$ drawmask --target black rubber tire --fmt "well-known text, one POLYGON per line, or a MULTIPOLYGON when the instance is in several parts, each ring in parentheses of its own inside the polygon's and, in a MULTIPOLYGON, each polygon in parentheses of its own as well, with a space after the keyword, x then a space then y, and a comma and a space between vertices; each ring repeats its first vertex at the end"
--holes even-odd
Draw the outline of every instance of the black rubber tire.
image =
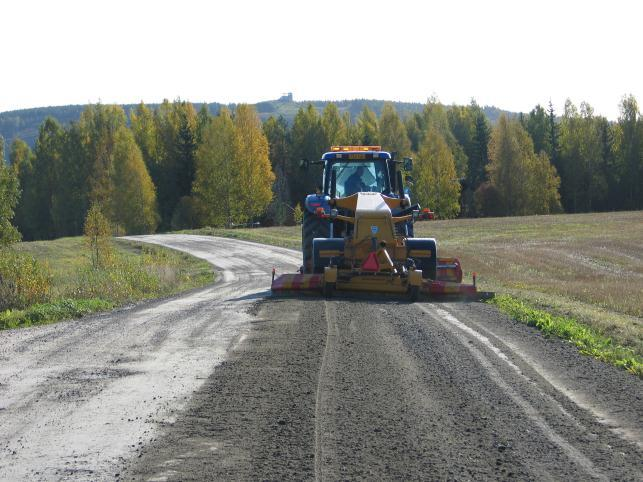
POLYGON ((423 279, 429 279, 433 280, 437 279, 437 258, 415 258, 416 266, 420 267, 423 271, 423 279))
POLYGON ((328 238, 330 235, 330 226, 328 221, 320 218, 314 214, 305 209, 304 212, 302 227, 302 248, 304 273, 310 274, 314 272, 313 259, 313 238, 328 238))
POLYGON ((423 278, 435 280, 437 275, 437 245, 434 239, 430 238, 416 238, 412 239, 407 239, 407 246, 411 250, 431 250, 431 257, 414 257, 412 258, 415 263, 416 269, 421 269, 423 274, 423 278))
POLYGON ((323 288, 323 294, 325 298, 330 298, 332 297, 336 287, 335 283, 324 283, 323 288))
POLYGON ((409 289, 409 301, 414 302, 418 301, 419 297, 419 290, 420 290, 419 286, 410 286, 409 289))

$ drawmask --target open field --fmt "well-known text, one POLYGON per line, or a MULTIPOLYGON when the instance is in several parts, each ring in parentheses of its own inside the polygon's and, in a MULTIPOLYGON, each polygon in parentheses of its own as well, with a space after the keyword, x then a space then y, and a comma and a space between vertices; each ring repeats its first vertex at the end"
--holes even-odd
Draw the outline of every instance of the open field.
MULTIPOLYGON (((598 213, 567 215, 447 220, 416 223, 416 236, 437 237, 440 256, 457 255, 462 261, 467 275, 477 271, 482 289, 511 294, 541 308, 558 314, 575 318, 620 343, 633 348, 638 355, 643 353, 643 212, 598 213)), ((233 237, 292 248, 300 248, 300 227, 293 226, 250 229, 202 229, 199 233, 233 237)))
POLYGON ((212 283, 214 275, 210 264, 187 254, 162 247, 119 239, 115 240, 113 261, 108 268, 96 270, 92 268, 88 250, 81 236, 47 241, 26 242, 16 245, 16 251, 32 256, 45 266, 51 278, 51 288, 47 297, 38 304, 0 313, 0 329, 35 324, 47 323, 119 306, 135 301, 172 295, 193 288, 212 283))

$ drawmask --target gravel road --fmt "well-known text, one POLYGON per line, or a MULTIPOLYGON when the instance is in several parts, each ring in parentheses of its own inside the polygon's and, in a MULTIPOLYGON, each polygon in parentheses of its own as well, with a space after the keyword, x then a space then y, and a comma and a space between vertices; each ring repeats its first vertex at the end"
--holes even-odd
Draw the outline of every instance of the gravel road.
POLYGON ((150 302, 79 320, 25 329, 0 331, 0 480, 114 479, 124 462, 137 456, 143 448, 158 436, 166 425, 171 424, 212 372, 243 339, 251 327, 252 315, 247 312, 256 299, 268 293, 271 267, 292 272, 300 258, 292 251, 223 239, 195 236, 165 235, 143 237, 146 241, 181 249, 207 260, 218 268, 218 279, 214 286, 167 299, 150 302))
POLYGON ((237 241, 195 236, 171 235, 142 238, 202 256, 223 271, 215 287, 94 317, 40 328, 0 332, 0 479, 251 480, 320 479, 450 479, 641 480, 643 476, 643 384, 637 377, 579 354, 566 342, 545 339, 541 334, 498 313, 493 307, 479 303, 405 303, 340 299, 264 299, 272 266, 291 272, 300 261, 296 252, 237 241))

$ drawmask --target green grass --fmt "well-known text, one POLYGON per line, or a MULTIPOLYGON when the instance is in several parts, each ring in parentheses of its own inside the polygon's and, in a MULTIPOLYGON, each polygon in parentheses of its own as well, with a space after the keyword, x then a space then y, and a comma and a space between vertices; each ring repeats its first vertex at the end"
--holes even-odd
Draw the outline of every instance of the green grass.
MULTIPOLYGON (((643 355, 643 211, 627 212, 448 220, 420 222, 415 225, 416 237, 436 237, 439 256, 457 256, 462 261, 466 276, 469 280, 472 272, 477 272, 480 289, 509 295, 526 303, 535 309, 560 317, 574 320, 604 338, 633 351, 637 357, 643 355)), ((218 236, 227 236, 296 249, 300 249, 300 226, 232 230, 206 228, 197 232, 218 236)))
POLYGON ((212 283, 214 279, 214 273, 210 264, 185 253, 158 246, 117 239, 114 243, 114 261, 108 268, 97 270, 92 268, 88 251, 81 236, 54 240, 20 243, 15 248, 18 252, 32 256, 47 267, 51 278, 51 288, 46 300, 34 305, 0 312, 0 329, 21 327, 50 323, 64 319, 80 317, 89 313, 106 310, 136 301, 167 296, 212 283))
POLYGON ((0 329, 6 329, 53 323, 62 320, 72 318, 78 318, 91 313, 108 310, 114 307, 114 303, 100 299, 83 299, 79 300, 67 299, 62 299, 47 303, 39 303, 31 306, 23 310, 9 310, 0 314, 0 329))
POLYGON ((643 357, 634 353, 633 349, 615 344, 612 339, 604 336, 586 325, 579 322, 573 318, 555 315, 545 311, 537 309, 527 303, 508 295, 499 295, 488 301, 513 318, 530 326, 536 327, 548 336, 555 336, 569 341, 575 345, 582 354, 592 356, 625 369, 643 378, 643 357))

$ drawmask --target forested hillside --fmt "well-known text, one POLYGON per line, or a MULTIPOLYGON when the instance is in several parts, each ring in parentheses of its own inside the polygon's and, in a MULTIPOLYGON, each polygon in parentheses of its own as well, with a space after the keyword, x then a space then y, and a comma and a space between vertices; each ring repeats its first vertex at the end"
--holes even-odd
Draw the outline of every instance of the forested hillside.
POLYGON ((126 112, 122 106, 97 104, 84 107, 78 119, 65 124, 49 116, 39 127, 34 147, 17 137, 7 146, 8 162, 0 162, 0 239, 7 245, 17 238, 12 222, 24 239, 44 239, 82 234, 87 213, 93 205, 108 219, 114 232, 130 234, 206 226, 232 226, 259 221, 265 226, 296 223, 305 194, 313 192, 321 176, 319 168, 301 172, 300 159, 315 160, 332 145, 375 145, 415 159, 415 170, 409 184, 414 200, 435 210, 438 217, 519 215, 643 208, 643 123, 635 97, 627 96, 620 101, 620 118, 612 123, 595 114, 587 102, 578 107, 568 100, 563 113, 538 105, 526 115, 502 116, 492 125, 485 110, 476 104, 446 107, 433 98, 416 110, 400 115, 393 103, 384 103, 377 112, 365 104, 355 116, 352 104, 325 103, 322 111, 312 103, 299 107, 290 123, 284 115, 270 115, 263 121, 255 106, 240 104, 231 109, 222 106, 214 116, 208 107, 178 100, 153 107, 141 103, 126 112))
MULTIPOLYGON (((0 134, 8 144, 15 138, 20 138, 33 148, 38 134, 38 129, 47 117, 53 117, 65 127, 72 122, 78 120, 85 106, 81 105, 46 107, 0 112, 0 134)), ((321 113, 329 101, 294 102, 291 95, 287 95, 279 99, 256 103, 255 108, 261 120, 265 121, 271 116, 277 117, 283 116, 290 125, 300 107, 305 107, 310 103, 321 113)), ((341 113, 349 112, 353 121, 366 105, 379 116, 386 101, 379 100, 355 99, 335 102, 341 113)), ((409 114, 421 112, 424 104, 416 103, 392 102, 398 112, 403 117, 409 114)), ((501 114, 516 115, 494 107, 484 106, 483 110, 493 125, 501 114)), ((193 103, 195 109, 200 110, 204 104, 211 115, 217 115, 223 105, 219 103, 193 103)), ((126 104, 122 106, 125 112, 130 112, 137 105, 126 104)), ((147 104, 150 108, 154 109, 158 108, 160 104, 147 104)), ((227 106, 229 110, 234 110, 235 104, 227 106)))

